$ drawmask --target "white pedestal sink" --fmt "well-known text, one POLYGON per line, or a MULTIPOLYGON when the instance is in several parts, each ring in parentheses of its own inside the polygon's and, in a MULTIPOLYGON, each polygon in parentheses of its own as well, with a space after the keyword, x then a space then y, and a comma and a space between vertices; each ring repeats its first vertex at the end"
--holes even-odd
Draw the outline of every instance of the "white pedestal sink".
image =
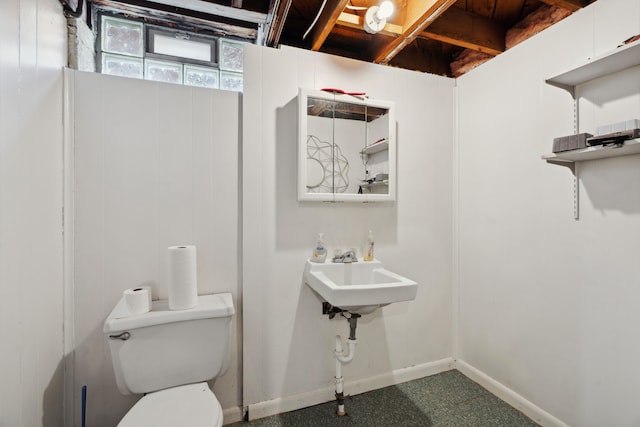
POLYGON ((379 260, 365 262, 361 260, 353 263, 315 263, 307 260, 305 265, 304 278, 305 282, 326 301, 335 307, 358 314, 368 314, 374 311, 379 307, 392 303, 416 299, 417 283, 407 278, 385 269, 379 260))

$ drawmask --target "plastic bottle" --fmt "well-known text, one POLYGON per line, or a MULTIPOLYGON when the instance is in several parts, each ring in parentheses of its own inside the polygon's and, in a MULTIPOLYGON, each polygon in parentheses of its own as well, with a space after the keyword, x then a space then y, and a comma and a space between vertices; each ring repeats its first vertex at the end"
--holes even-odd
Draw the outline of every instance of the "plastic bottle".
POLYGON ((374 245, 373 234, 371 230, 369 230, 369 234, 367 244, 364 253, 363 261, 373 261, 374 259, 374 245))
POLYGON ((323 240, 323 234, 319 232, 316 246, 313 251, 311 259, 312 262, 320 263, 324 263, 326 259, 327 252, 323 240))

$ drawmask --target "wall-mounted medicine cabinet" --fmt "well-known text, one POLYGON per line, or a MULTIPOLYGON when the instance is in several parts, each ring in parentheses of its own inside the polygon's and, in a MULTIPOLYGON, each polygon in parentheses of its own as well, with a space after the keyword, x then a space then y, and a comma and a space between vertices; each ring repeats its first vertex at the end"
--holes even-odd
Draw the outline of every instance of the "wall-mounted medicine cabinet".
POLYGON ((300 89, 298 99, 299 114, 298 121, 298 201, 309 201, 372 202, 395 200, 396 175, 396 126, 393 102, 374 100, 362 96, 307 89, 300 89))

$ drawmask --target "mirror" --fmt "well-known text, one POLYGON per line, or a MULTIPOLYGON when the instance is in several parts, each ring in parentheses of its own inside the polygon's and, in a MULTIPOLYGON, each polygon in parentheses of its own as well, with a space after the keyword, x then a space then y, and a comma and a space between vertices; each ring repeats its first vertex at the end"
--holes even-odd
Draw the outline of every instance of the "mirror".
POLYGON ((298 162, 298 200, 373 202, 374 201, 395 201, 395 169, 396 165, 395 122, 393 103, 387 101, 373 100, 360 96, 305 89, 300 89, 299 96, 298 162))

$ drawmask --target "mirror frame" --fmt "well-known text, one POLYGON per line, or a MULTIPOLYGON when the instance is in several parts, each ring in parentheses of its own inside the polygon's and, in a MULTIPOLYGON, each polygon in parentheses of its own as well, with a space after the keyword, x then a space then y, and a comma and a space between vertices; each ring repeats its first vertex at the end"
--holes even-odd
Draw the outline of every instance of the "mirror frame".
MULTIPOLYGON (((298 201, 362 202, 392 202, 396 200, 396 133, 395 106, 393 102, 366 98, 362 99, 355 96, 324 91, 300 88, 298 96, 298 195, 298 201), (389 165, 388 194, 376 194, 368 193, 362 194, 330 193, 307 193, 307 137, 308 133, 307 116, 307 101, 309 97, 318 98, 329 101, 336 101, 386 109, 388 110, 389 129, 388 142, 388 161, 389 165)), ((365 148, 366 142, 364 140, 361 147, 365 148)))

